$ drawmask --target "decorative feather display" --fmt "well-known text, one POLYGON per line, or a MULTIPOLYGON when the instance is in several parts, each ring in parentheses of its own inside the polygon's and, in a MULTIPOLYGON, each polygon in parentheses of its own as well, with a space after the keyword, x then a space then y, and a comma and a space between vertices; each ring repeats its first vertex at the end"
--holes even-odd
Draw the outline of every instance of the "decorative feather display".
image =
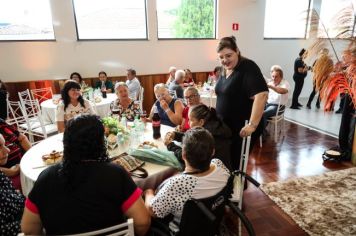
POLYGON ((321 20, 318 13, 313 9, 310 15, 310 24, 311 36, 316 37, 317 39, 314 41, 308 49, 308 56, 310 57, 320 54, 314 65, 313 70, 313 80, 324 104, 324 110, 329 111, 333 109, 334 104, 340 93, 346 93, 350 95, 354 106, 356 109, 356 38, 353 36, 355 16, 354 6, 351 4, 350 6, 343 9, 337 14, 333 18, 332 30, 336 32, 337 38, 349 42, 347 48, 342 53, 342 60, 338 56, 334 46, 333 41, 329 36, 328 30, 321 20), (333 63, 331 56, 327 53, 319 53, 327 48, 331 48, 337 63, 333 63), (317 37, 317 30, 323 30, 327 38, 318 38, 317 37))

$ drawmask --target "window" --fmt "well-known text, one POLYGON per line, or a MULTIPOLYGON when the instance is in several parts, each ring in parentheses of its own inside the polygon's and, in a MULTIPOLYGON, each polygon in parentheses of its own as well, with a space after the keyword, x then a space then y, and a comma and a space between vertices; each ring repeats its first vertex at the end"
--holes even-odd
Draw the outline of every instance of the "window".
POLYGON ((216 39, 216 0, 156 0, 157 9, 158 31, 158 39, 216 39))
POLYGON ((264 27, 264 38, 306 38, 306 31, 308 16, 310 0, 267 0, 266 5, 264 27))
MULTIPOLYGON (((330 38, 347 38, 351 37, 355 22, 354 17, 355 12, 353 7, 352 0, 322 0, 320 14, 320 18, 318 30, 318 37, 325 38, 327 37, 325 30, 327 31, 330 38), (345 32, 344 34, 340 35, 341 32, 345 32), (324 29, 323 24, 325 27, 324 29)), ((354 31, 354 36, 356 35, 354 31)))
POLYGON ((147 39, 146 12, 146 1, 144 0, 73 0, 77 29, 78 39, 82 39, 86 40, 93 39, 147 39))
POLYGON ((49 0, 0 0, 0 40, 53 40, 55 39, 52 22, 52 18, 49 0))

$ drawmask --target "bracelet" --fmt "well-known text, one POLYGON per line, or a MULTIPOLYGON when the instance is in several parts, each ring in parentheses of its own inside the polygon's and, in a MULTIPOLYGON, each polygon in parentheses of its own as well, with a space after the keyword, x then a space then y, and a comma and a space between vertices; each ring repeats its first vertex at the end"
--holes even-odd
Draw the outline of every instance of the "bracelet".
POLYGON ((167 111, 172 111, 170 110, 172 109, 168 108, 164 111, 167 113, 169 112, 167 111))
POLYGON ((257 124, 256 126, 253 122, 249 122, 248 125, 255 129, 257 128, 257 124))

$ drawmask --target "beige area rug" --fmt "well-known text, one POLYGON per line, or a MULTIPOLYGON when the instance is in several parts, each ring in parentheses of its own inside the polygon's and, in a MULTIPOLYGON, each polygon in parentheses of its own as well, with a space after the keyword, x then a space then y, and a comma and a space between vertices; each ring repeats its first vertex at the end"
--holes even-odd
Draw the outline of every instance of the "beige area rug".
POLYGON ((322 175, 295 179, 286 181, 263 184, 260 188, 305 231, 312 236, 316 235, 331 236, 341 236, 356 235, 356 168, 351 168, 346 170, 327 172, 322 175))

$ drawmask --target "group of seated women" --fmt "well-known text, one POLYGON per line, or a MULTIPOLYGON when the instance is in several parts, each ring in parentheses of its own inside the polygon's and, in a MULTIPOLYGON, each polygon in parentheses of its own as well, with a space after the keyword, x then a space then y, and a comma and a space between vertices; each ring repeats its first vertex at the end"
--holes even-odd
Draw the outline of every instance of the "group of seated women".
MULTIPOLYGON (((41 173, 25 202, 25 207, 21 223, 21 229, 25 234, 36 235, 46 233, 52 235, 71 234, 87 232, 104 228, 122 223, 127 218, 133 218, 135 233, 139 235, 144 235, 149 231, 151 218, 162 218, 171 215, 179 222, 184 204, 189 198, 203 198, 215 195, 225 186, 230 175, 229 171, 219 159, 214 159, 215 141, 209 131, 201 127, 193 127, 185 133, 182 143, 182 160, 184 164, 184 171, 164 181, 156 191, 149 189, 143 193, 136 185, 126 171, 120 166, 110 162, 107 154, 104 137, 104 128, 99 118, 93 115, 83 115, 71 119, 66 126, 63 137, 64 150, 63 162, 49 167, 41 173)), ((23 198, 18 200, 23 205, 23 198)))
MULTIPOLYGON (((134 219, 134 226, 136 235, 145 235, 150 228, 151 217, 163 218, 169 215, 174 215, 175 222, 179 222, 185 201, 192 197, 197 198, 209 197, 216 194, 225 186, 230 173, 230 154, 229 141, 232 132, 216 115, 215 110, 201 104, 198 90, 193 87, 186 88, 184 92, 184 104, 181 99, 174 98, 170 94, 166 84, 156 84, 153 89, 157 100, 153 105, 158 111, 162 124, 176 127, 176 131, 167 133, 164 142, 182 164, 185 171, 164 181, 156 191, 149 189, 143 193, 135 184, 127 172, 117 165, 110 163, 106 150, 103 125, 96 115, 92 104, 81 96, 81 81, 67 80, 61 92, 62 99, 56 110, 56 118, 60 133, 64 132, 63 139, 64 153, 63 162, 47 168, 40 175, 25 202, 23 196, 15 192, 12 187, 6 186, 9 191, 1 191, 1 197, 11 201, 14 208, 10 213, 15 215, 10 219, 1 218, 2 222, 1 230, 5 229, 8 234, 16 235, 20 230, 20 218, 22 214, 21 229, 25 234, 71 234, 91 231, 115 225, 125 221, 127 217, 134 219), (174 140, 182 142, 182 147, 175 145, 174 140), (178 202, 176 196, 180 196, 182 200, 178 202), (178 189, 177 186, 186 186, 178 189)), ((114 89, 118 97, 111 105, 112 113, 117 112, 121 117, 124 113, 128 120, 132 120, 141 112, 137 103, 129 97, 128 86, 123 82, 117 82, 114 89)), ((7 156, 8 150, 0 136, 0 147, 1 155, 7 156)), ((10 183, 1 170, 0 177, 5 179, 2 184, 10 183)), ((72 80, 80 76, 74 74, 72 80)), ((153 108, 148 121, 152 116, 153 108)), ((9 215, 10 211, 3 213, 9 215)))
MULTIPOLYGON (((80 83, 74 80, 67 80, 64 85, 63 89, 61 91, 61 101, 57 106, 55 118, 59 132, 64 132, 66 122, 75 117, 79 115, 86 114, 96 114, 93 104, 89 101, 83 98, 81 91, 81 87, 80 83)), ((117 95, 117 99, 111 104, 111 111, 121 116, 126 114, 126 118, 130 121, 133 121, 135 117, 141 113, 138 102, 134 100, 129 97, 129 92, 127 84, 123 82, 117 82, 114 89, 117 95)))

